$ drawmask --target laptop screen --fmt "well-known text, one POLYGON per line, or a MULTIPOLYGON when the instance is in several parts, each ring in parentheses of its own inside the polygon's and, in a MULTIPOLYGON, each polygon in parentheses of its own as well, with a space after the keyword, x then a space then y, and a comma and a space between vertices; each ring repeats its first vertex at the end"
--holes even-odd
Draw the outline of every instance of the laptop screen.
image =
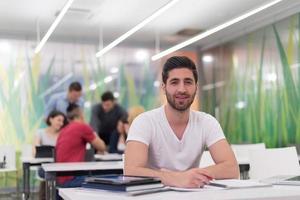
POLYGON ((34 157, 39 158, 54 158, 54 147, 52 146, 36 146, 36 156, 34 157))

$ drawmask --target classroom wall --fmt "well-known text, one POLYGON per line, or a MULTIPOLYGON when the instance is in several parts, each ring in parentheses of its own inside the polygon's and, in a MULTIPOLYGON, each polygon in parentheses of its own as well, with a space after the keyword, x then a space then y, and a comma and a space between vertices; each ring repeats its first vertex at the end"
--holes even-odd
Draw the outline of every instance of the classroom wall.
MULTIPOLYGON (((86 121, 89 122, 91 107, 94 104, 100 102, 101 95, 105 90, 110 90, 118 93, 118 102, 127 109, 134 106, 142 106, 147 110, 160 106, 164 101, 164 95, 160 88, 161 84, 161 70, 162 62, 150 62, 150 56, 154 54, 153 50, 148 49, 121 47, 116 48, 100 59, 96 59, 97 45, 77 43, 71 43, 55 42, 49 41, 42 50, 40 54, 34 55, 34 49, 37 42, 20 39, 5 39, 0 37, 0 144, 13 144, 17 150, 21 148, 22 144, 28 143, 32 143, 33 137, 38 128, 45 127, 43 114, 45 103, 53 93, 66 91, 70 82, 75 81, 80 81, 84 89, 85 109, 84 107, 86 121), (105 82, 110 79, 111 81, 105 82)), ((181 52, 182 55, 196 56, 196 52, 181 52)), ((199 104, 197 99, 193 107, 198 110, 199 104)))
POLYGON ((202 62, 200 68, 204 75, 201 93, 202 101, 202 109, 217 116, 228 138, 231 143, 244 143, 265 142, 268 147, 278 147, 291 145, 300 143, 300 51, 300 14, 297 14, 248 34, 216 47, 209 49, 200 52, 200 57, 210 55, 214 58, 212 62, 202 62))

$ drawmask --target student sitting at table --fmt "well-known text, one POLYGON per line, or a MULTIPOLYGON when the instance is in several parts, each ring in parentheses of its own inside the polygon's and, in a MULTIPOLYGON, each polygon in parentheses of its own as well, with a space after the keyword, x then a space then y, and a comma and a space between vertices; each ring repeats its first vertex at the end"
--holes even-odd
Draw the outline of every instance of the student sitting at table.
MULTIPOLYGON (((46 121, 47 127, 43 129, 38 129, 36 136, 35 134, 33 153, 34 158, 36 154, 36 146, 51 146, 55 147, 56 143, 59 133, 60 129, 67 125, 68 122, 66 116, 62 112, 54 110, 50 112, 46 119, 46 121)), ((39 194, 39 198, 40 200, 45 199, 45 182, 41 181, 40 185, 39 194)), ((38 170, 38 174, 41 179, 44 179, 44 171, 39 166, 38 170)))
POLYGON ((129 128, 132 122, 137 116, 145 111, 145 109, 141 106, 133 106, 135 107, 131 107, 128 112, 128 117, 126 116, 124 116, 118 121, 117 128, 114 132, 111 133, 110 141, 108 151, 110 153, 116 153, 123 154, 125 149, 125 145, 129 128))
MULTIPOLYGON (((62 129, 58 138, 56 146, 56 162, 83 162, 85 157, 86 149, 86 144, 89 143, 98 151, 96 152, 102 153, 105 151, 106 147, 104 143, 97 135, 89 125, 84 122, 84 118, 83 113, 81 109, 78 105, 72 104, 67 109, 67 118, 69 119, 69 123, 66 127, 62 129)), ((63 176, 65 177, 59 177, 57 181, 59 186, 64 187, 79 187, 83 181, 84 177, 63 176)))
POLYGON ((198 90, 198 73, 195 63, 187 57, 181 56, 175 56, 168 59, 164 65, 162 72, 162 88, 165 94, 167 100, 166 104, 156 109, 141 114, 135 119, 130 127, 128 135, 125 153, 125 161, 124 174, 129 175, 158 177, 165 185, 186 188, 191 188, 202 187, 212 179, 226 179, 239 177, 239 168, 236 159, 232 150, 226 139, 221 127, 217 120, 212 116, 203 112, 190 109, 198 90), (199 161, 206 146, 216 164, 205 168, 199 168, 199 161))

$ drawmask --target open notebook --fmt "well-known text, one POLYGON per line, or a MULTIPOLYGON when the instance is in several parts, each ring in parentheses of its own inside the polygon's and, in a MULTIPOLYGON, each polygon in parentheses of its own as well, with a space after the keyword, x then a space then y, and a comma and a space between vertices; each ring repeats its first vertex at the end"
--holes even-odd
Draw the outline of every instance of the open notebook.
POLYGON ((272 186, 271 184, 267 183, 265 183, 253 180, 248 180, 230 179, 225 179, 221 180, 215 180, 211 181, 209 185, 208 186, 220 187, 230 189, 240 189, 245 188, 262 187, 267 187, 272 186))
POLYGON ((261 180, 262 183, 266 183, 276 185, 291 185, 300 186, 300 176, 284 175, 278 175, 280 176, 275 176, 261 180))

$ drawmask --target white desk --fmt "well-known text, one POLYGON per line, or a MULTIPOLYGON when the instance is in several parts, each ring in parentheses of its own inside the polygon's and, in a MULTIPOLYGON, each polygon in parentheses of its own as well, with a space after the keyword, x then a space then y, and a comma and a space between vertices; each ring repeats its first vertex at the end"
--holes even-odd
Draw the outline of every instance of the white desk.
POLYGON ((30 166, 39 166, 43 163, 49 163, 54 162, 54 159, 52 158, 40 158, 26 157, 22 157, 21 159, 23 167, 23 195, 25 200, 29 199, 30 191, 30 166))
POLYGON ((92 172, 94 173, 92 174, 104 174, 119 173, 123 173, 123 162, 118 161, 114 161, 112 162, 80 162, 58 163, 54 163, 42 164, 42 168, 43 168, 45 172, 46 186, 46 199, 55 199, 55 185, 56 177, 59 176, 64 176, 69 175, 73 176, 80 175, 86 175, 92 172))
POLYGON ((108 153, 110 154, 102 154, 104 155, 99 154, 95 154, 94 156, 95 160, 100 161, 122 161, 122 155, 120 154, 112 153, 114 154, 108 153))
POLYGON ((238 199, 243 200, 255 199, 265 200, 270 199, 283 200, 281 199, 290 200, 300 200, 300 192, 299 187, 291 186, 272 186, 274 187, 255 188, 223 190, 210 191, 190 192, 178 192, 174 191, 162 192, 151 194, 136 196, 132 197, 125 194, 127 193, 117 193, 105 191, 77 188, 65 188, 59 189, 59 195, 65 200, 81 200, 85 199, 92 200, 100 200, 98 199, 113 200, 117 199, 120 200, 168 200, 181 199, 196 200, 203 199, 208 200, 210 199, 217 200, 238 199))

